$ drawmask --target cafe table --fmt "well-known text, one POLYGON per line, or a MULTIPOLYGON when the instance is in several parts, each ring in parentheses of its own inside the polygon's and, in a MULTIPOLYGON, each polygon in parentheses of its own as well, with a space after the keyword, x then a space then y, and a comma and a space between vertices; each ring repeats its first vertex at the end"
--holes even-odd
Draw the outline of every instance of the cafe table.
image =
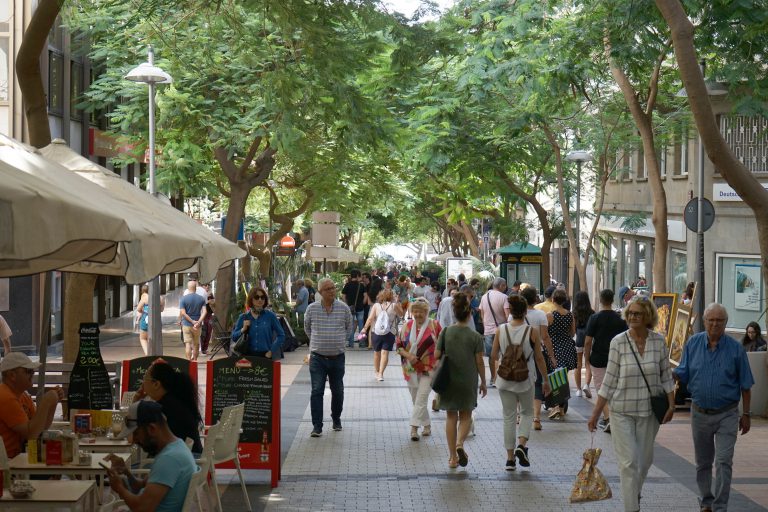
MULTIPOLYGON (((26 478, 30 475, 80 475, 85 478, 92 479, 101 476, 99 483, 99 496, 104 496, 104 483, 106 474, 106 470, 98 464, 101 463, 109 467, 110 463, 104 460, 108 454, 104 453, 96 453, 92 454, 91 464, 85 465, 74 464, 48 465, 44 463, 28 463, 28 453, 21 453, 9 460, 9 467, 12 474, 26 478)), ((130 465, 131 453, 117 453, 116 455, 124 460, 129 467, 130 465)))
POLYGON ((0 499, 0 510, 32 510, 37 511, 55 509, 65 509, 75 512, 94 512, 98 510, 98 497, 96 493, 96 482, 91 480, 38 480, 31 482, 36 490, 25 498, 14 498, 8 489, 4 489, 3 495, 0 499))
POLYGON ((117 439, 110 437, 99 436, 94 438, 80 440, 77 448, 81 451, 95 453, 132 453, 132 444, 126 439, 117 439))

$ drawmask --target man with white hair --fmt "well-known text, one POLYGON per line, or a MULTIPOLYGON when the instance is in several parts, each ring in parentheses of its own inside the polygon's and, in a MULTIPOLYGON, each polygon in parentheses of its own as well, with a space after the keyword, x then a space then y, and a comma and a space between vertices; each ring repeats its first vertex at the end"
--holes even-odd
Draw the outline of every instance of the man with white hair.
POLYGON ((484 337, 485 355, 489 358, 490 376, 490 386, 495 387, 496 372, 498 362, 491 360, 490 356, 494 338, 499 325, 506 323, 509 315, 509 309, 508 298, 506 294, 507 284, 505 278, 494 278, 491 289, 480 299, 480 311, 484 329, 483 331, 484 337))
POLYGON ((343 408, 344 392, 343 379, 345 372, 345 353, 346 341, 353 333, 355 327, 350 309, 345 303, 336 298, 336 287, 332 279, 324 278, 319 281, 318 290, 322 299, 309 305, 304 315, 304 329, 309 338, 311 390, 310 406, 313 426, 311 437, 321 437, 323 425, 323 396, 327 379, 331 392, 331 415, 334 431, 342 431, 340 416, 343 408))
POLYGON ((703 316, 705 331, 692 336, 685 345, 680 365, 673 372, 674 378, 686 384, 692 398, 691 415, 691 428, 695 451, 696 477, 700 495, 699 502, 700 510, 710 512, 727 510, 731 483, 733 455, 738 432, 745 434, 750 430, 751 422, 750 399, 754 381, 746 354, 740 342, 724 333, 728 318, 727 310, 721 304, 712 303, 705 309, 703 316), (715 468, 714 489, 712 483, 712 468, 714 462, 715 468), (740 399, 744 410, 739 414, 740 399))

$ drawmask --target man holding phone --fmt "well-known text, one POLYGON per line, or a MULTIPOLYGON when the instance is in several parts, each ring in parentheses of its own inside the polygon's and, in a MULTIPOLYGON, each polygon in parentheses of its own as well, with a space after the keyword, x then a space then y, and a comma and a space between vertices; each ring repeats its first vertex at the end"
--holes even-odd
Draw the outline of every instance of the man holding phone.
POLYGON ((105 458, 112 464, 107 471, 112 489, 132 511, 181 512, 192 475, 199 470, 190 450, 183 441, 175 436, 170 430, 160 404, 152 401, 142 400, 132 404, 125 419, 125 427, 118 438, 132 437, 132 442, 139 445, 149 456, 156 458, 147 478, 137 478, 132 474, 122 458, 111 454, 105 458), (121 475, 127 476, 127 486, 123 479, 121 475))

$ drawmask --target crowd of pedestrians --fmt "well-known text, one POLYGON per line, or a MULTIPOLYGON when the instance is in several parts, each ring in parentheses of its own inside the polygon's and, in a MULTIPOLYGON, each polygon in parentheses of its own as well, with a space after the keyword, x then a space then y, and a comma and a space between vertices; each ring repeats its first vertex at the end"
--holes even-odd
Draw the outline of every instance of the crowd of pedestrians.
POLYGON ((727 312, 718 304, 710 305, 704 315, 706 330, 687 342, 679 367, 672 371, 664 336, 655 331, 658 317, 653 301, 645 294, 635 295, 629 287, 620 288, 616 310, 613 290, 600 291, 598 311, 593 311, 588 294, 579 291, 571 301, 562 285, 545 288, 542 301, 534 287, 517 281, 509 290, 505 279, 495 278, 486 291, 461 276, 448 280, 445 289, 421 276, 370 276, 383 283, 375 301, 355 284, 364 282, 355 271, 342 292, 343 301, 336 299, 336 286, 327 278, 319 284, 322 301, 310 305, 303 318, 310 343, 312 437, 320 437, 323 429, 322 402, 326 381, 331 387, 331 418, 334 430, 342 430, 344 355, 358 339, 361 349, 370 344, 374 350, 374 378, 381 382, 391 349, 398 355, 413 404, 407 435, 413 441, 433 434, 428 407, 433 377, 441 363, 449 368, 450 382, 433 403, 433 410, 445 411, 449 469, 468 466, 470 455, 464 442, 474 429, 473 411, 490 386, 498 389, 503 411, 505 470, 531 466, 534 451, 529 454, 531 431, 542 430, 541 407, 546 402, 549 420, 557 421, 568 413, 568 399, 548 400, 551 391, 548 376, 555 370, 575 371, 576 397, 592 398, 592 387, 598 395, 586 428, 591 431, 601 429, 611 436, 618 463, 621 492, 626 512, 640 510, 643 484, 653 460, 653 445, 661 424, 671 421, 674 411, 675 380, 686 383, 692 398, 692 423, 701 511, 726 510, 736 433, 749 431, 749 390, 753 383, 744 349, 758 350, 765 346, 756 323, 741 343, 723 334, 727 312), (665 408, 660 414, 651 397, 663 397, 665 408), (358 296, 363 295, 367 310, 358 304, 358 296), (745 413, 737 412, 740 400, 745 413))

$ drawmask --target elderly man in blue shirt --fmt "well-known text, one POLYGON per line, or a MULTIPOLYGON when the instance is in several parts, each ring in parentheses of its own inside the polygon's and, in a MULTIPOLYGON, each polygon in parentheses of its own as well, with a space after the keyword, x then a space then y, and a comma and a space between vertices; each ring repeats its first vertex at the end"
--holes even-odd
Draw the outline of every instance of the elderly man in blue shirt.
POLYGON ((750 410, 751 388, 754 382, 745 351, 739 342, 725 333, 728 316, 726 308, 713 302, 705 310, 703 316, 705 331, 692 336, 685 345, 681 363, 673 373, 675 379, 687 384, 692 400, 691 428, 695 451, 696 477, 700 495, 700 510, 709 512, 726 511, 730 492, 733 454, 738 431, 745 435, 750 429, 750 410), (715 467, 714 489, 712 485, 712 467, 714 461, 715 467), (744 410, 740 416, 738 407, 741 398, 744 410))

